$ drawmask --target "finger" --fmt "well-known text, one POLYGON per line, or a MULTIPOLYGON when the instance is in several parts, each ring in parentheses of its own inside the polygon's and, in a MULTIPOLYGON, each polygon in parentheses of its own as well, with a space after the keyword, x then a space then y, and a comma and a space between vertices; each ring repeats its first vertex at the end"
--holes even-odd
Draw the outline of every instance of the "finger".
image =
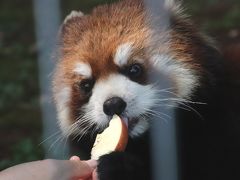
POLYGON ((75 161, 80 161, 80 157, 76 156, 73 156, 69 159, 75 161))
POLYGON ((83 179, 86 180, 92 180, 92 177, 87 178, 89 179, 83 179))
POLYGON ((82 178, 76 180, 92 180, 92 177, 88 177, 90 178, 82 178))
POLYGON ((92 174, 92 180, 98 180, 98 177, 97 170, 95 169, 92 174))
POLYGON ((91 166, 92 170, 94 170, 92 173, 92 175, 91 175, 87 177, 77 179, 79 180, 99 180, 97 178, 97 174, 95 170, 96 168, 97 166, 97 161, 93 160, 89 160, 87 161, 83 161, 81 162, 86 162, 89 166, 90 168, 91 166), (93 173, 95 171, 95 173, 93 176, 93 173), (95 179, 92 178, 94 177, 95 179))
POLYGON ((72 160, 74 161, 70 161, 73 163, 72 172, 72 177, 74 177, 74 179, 78 179, 80 178, 85 179, 89 177, 91 177, 92 171, 93 173, 94 168, 90 167, 92 166, 92 163, 88 163, 85 161, 78 161, 72 160))
POLYGON ((93 169, 95 169, 97 166, 97 162, 98 161, 94 160, 90 159, 92 160, 84 161, 93 169))

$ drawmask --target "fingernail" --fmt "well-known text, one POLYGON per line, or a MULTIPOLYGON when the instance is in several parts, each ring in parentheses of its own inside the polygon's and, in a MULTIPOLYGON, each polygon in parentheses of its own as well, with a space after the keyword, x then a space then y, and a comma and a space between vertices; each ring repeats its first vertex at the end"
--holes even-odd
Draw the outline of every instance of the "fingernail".
POLYGON ((80 161, 80 158, 77 156, 73 156, 69 159, 75 161, 80 161))
POLYGON ((97 161, 95 160, 91 160, 93 159, 86 161, 91 168, 95 169, 97 166, 97 161))

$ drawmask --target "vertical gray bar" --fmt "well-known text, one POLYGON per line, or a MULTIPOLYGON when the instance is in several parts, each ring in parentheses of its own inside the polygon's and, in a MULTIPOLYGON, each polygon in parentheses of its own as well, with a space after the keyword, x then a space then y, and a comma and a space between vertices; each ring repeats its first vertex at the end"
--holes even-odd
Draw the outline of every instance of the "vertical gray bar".
MULTIPOLYGON (((176 127, 175 116, 174 112, 172 108, 165 108, 162 106, 154 110, 163 113, 172 118, 165 118, 165 120, 158 118, 153 119, 151 126, 151 135, 153 170, 153 180, 178 180, 178 171, 176 135, 176 127)), ((168 30, 170 23, 170 19, 169 10, 167 10, 167 6, 171 5, 173 2, 173 0, 144 0, 145 8, 148 12, 148 16, 146 17, 146 21, 149 22, 152 29, 155 35, 159 36, 159 39, 152 39, 152 46, 157 46, 152 49, 157 49, 160 47, 156 47, 162 42, 162 44, 168 44, 165 42, 169 42, 171 36, 165 32, 168 30), (164 36, 161 36, 161 33, 164 33, 164 36), (157 41, 157 43, 153 43, 157 41)), ((159 74, 154 75, 156 80, 163 82, 160 84, 166 87, 171 87, 166 78, 166 81, 159 71, 159 74)), ((163 89, 163 87, 159 87, 159 89, 163 89)), ((170 98, 169 96, 164 98, 170 98)), ((155 38, 156 36, 152 37, 155 38)))
POLYGON ((169 119, 169 118, 165 121, 161 119, 154 119, 152 123, 151 130, 152 145, 153 153, 152 152, 153 158, 153 176, 154 180, 177 180, 178 178, 177 158, 176 145, 176 129, 175 127, 176 125, 173 111, 169 109, 167 110, 162 110, 162 108, 160 112, 162 112, 172 117, 172 119, 169 119))
POLYGON ((55 132, 60 132, 57 124, 56 115, 55 109, 52 102, 51 85, 51 77, 53 70, 54 65, 54 61, 52 57, 55 45, 56 45, 56 38, 60 23, 60 0, 33 0, 34 5, 35 25, 37 41, 38 52, 39 72, 40 83, 41 95, 41 102, 43 125, 43 139, 50 138, 44 142, 44 146, 46 153, 46 158, 63 158, 68 152, 67 144, 66 146, 64 141, 56 141, 60 134, 55 132))

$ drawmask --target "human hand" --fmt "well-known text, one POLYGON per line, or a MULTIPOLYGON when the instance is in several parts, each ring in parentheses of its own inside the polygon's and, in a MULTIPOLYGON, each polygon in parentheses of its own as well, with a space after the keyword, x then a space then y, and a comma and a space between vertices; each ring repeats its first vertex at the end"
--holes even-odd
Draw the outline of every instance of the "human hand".
POLYGON ((97 180, 96 173, 94 172, 95 168, 96 170, 97 162, 93 160, 85 161, 80 161, 80 159, 75 156, 68 160, 57 160, 49 159, 40 161, 36 161, 22 164, 11 167, 1 172, 0 173, 0 179, 9 180, 16 180, 14 179, 23 180, 43 180, 41 179, 48 180, 97 180))
MULTIPOLYGON (((91 160, 87 162, 93 163, 94 166, 90 166, 95 168, 94 169, 91 176, 86 179, 84 178, 80 178, 77 180, 100 180, 98 178, 97 171, 97 167, 96 169, 97 165, 97 162, 95 160, 91 160)), ((77 156, 73 156, 69 159, 72 161, 76 161, 80 162, 80 158, 77 156)))

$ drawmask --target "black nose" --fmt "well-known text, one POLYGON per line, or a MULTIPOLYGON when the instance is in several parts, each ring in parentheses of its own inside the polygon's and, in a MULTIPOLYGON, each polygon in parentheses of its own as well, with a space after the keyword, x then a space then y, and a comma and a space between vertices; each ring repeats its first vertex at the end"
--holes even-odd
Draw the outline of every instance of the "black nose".
POLYGON ((115 114, 119 115, 125 110, 126 106, 127 105, 125 101, 119 97, 113 97, 109 99, 104 102, 103 106, 103 110, 105 114, 111 116, 115 114))

